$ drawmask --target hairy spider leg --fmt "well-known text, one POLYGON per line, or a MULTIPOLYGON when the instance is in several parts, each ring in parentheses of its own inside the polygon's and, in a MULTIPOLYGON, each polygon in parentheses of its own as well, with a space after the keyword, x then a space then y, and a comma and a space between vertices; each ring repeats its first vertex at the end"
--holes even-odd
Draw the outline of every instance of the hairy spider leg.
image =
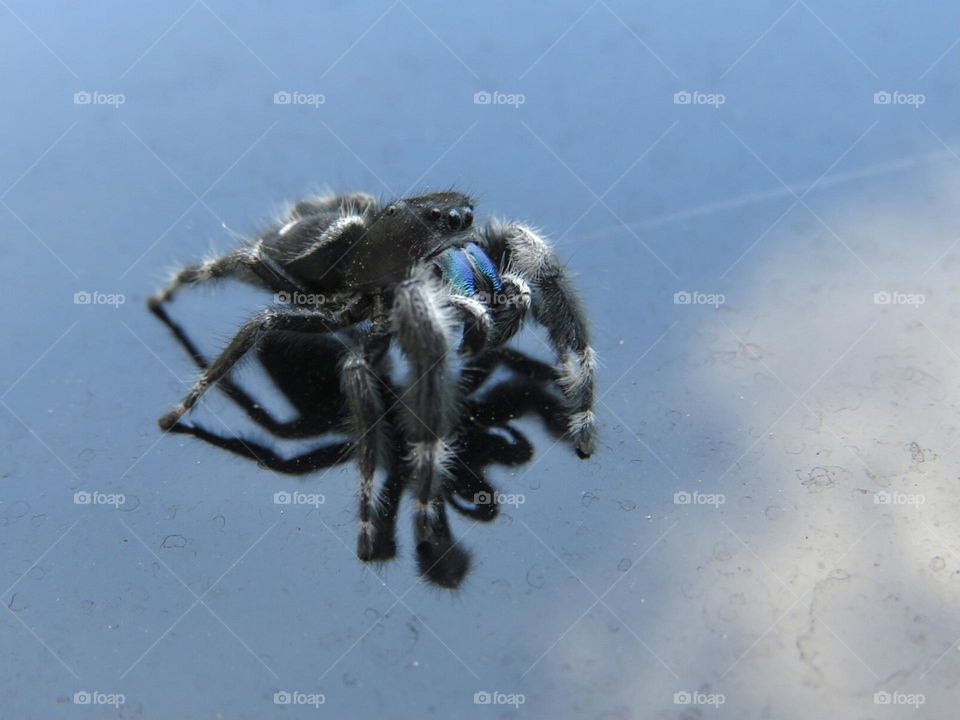
POLYGON ((352 324, 345 312, 330 312, 317 309, 279 308, 262 311, 244 323, 223 352, 202 372, 197 382, 184 398, 179 405, 158 420, 162 430, 169 430, 187 412, 192 408, 205 391, 228 373, 236 363, 268 333, 277 332, 313 333, 332 332, 352 324))
POLYGON ((378 297, 374 302, 375 313, 370 330, 362 336, 358 346, 347 351, 341 365, 341 386, 347 401, 355 447, 355 454, 360 473, 358 555, 361 560, 387 559, 395 555, 395 543, 391 533, 385 537, 378 537, 378 518, 382 518, 382 509, 378 506, 383 495, 374 493, 375 474, 377 467, 389 468, 390 441, 383 392, 387 352, 390 344, 382 298, 378 297))
POLYGON ((534 317, 546 330, 559 362, 559 385, 569 405, 568 430, 580 457, 588 457, 594 452, 596 443, 596 421, 594 410, 597 359, 589 341, 589 332, 584 311, 567 273, 548 243, 532 229, 522 224, 491 222, 482 230, 483 244, 487 252, 508 273, 527 279, 532 295, 531 309, 534 317))
POLYGON ((414 524, 418 563, 421 574, 441 585, 451 587, 459 583, 469 567, 469 555, 454 544, 447 521, 444 499, 444 485, 448 479, 451 454, 452 434, 459 390, 448 357, 456 346, 455 317, 447 301, 449 295, 424 267, 418 274, 398 286, 395 293, 392 316, 393 331, 401 350, 410 364, 411 379, 404 394, 406 436, 409 448, 410 483, 415 496, 414 524))
MULTIPOLYGON (((222 378, 217 384, 217 388, 234 401, 252 421, 269 433, 279 438, 288 439, 298 439, 310 436, 317 429, 307 427, 299 416, 288 420, 278 420, 259 402, 227 376, 222 378)), ((208 360, 180 325, 171 319, 165 308, 161 304, 151 308, 153 314, 163 322, 190 356, 199 371, 205 371, 210 364, 208 360)), ((262 464, 272 467, 267 459, 262 464)))
POLYGON ((491 345, 498 347, 504 344, 518 332, 529 311, 531 303, 531 290, 529 285, 521 276, 510 273, 504 273, 501 277, 503 289, 492 309, 494 320, 494 327, 491 336, 491 345))
POLYGON ((253 269, 258 260, 252 248, 244 247, 221 256, 207 260, 199 264, 184 267, 175 274, 164 289, 148 299, 148 306, 153 309, 170 300, 185 285, 209 282, 232 277, 256 283, 257 279, 253 269))

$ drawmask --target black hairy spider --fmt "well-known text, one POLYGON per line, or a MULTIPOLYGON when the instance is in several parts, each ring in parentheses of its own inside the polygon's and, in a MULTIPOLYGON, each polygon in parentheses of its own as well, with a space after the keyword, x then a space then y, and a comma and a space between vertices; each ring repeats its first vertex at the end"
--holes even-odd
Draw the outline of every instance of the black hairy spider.
POLYGON ((564 269, 545 240, 526 225, 492 220, 481 227, 473 226, 474 201, 463 193, 448 191, 401 199, 383 205, 365 192, 312 198, 296 203, 285 216, 254 240, 223 256, 183 268, 149 304, 156 312, 182 285, 233 277, 273 291, 278 304, 246 321, 222 353, 207 366, 181 403, 158 421, 162 429, 170 430, 210 386, 221 380, 238 361, 266 335, 277 332, 315 334, 354 330, 358 340, 340 363, 341 383, 352 428, 353 450, 361 472, 358 553, 361 560, 381 560, 373 507, 383 499, 374 490, 375 469, 391 467, 391 439, 399 430, 405 445, 405 484, 415 494, 415 536, 420 564, 447 548, 442 518, 444 486, 453 460, 451 448, 462 390, 450 354, 458 347, 468 367, 515 335, 528 311, 545 328, 558 358, 558 385, 566 401, 567 430, 580 457, 587 457, 594 451, 596 430, 593 410, 596 362, 584 313, 564 269), (410 378, 398 399, 390 396, 388 351, 393 340, 408 362, 410 378), (402 404, 401 429, 386 420, 389 406, 402 404))

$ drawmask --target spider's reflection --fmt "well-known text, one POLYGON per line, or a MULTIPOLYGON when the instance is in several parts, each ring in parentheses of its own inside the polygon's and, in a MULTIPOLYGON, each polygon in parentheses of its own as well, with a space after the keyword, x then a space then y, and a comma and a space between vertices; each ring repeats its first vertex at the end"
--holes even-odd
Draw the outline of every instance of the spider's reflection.
MULTIPOLYGON (((453 539, 446 514, 446 503, 459 513, 477 521, 492 521, 498 514, 497 491, 485 477, 486 468, 494 464, 515 468, 531 460, 534 450, 527 437, 510 423, 528 413, 541 418, 550 434, 559 439, 566 431, 566 415, 562 399, 555 393, 555 370, 549 365, 517 351, 501 348, 464 373, 467 394, 459 418, 453 457, 439 520, 441 542, 434 546, 417 549, 419 571, 426 580, 441 587, 457 588, 469 570, 470 553, 453 539)), ((349 461, 354 443, 341 439, 348 424, 345 399, 340 388, 338 365, 352 338, 347 335, 267 336, 254 353, 269 378, 297 412, 292 420, 279 420, 228 376, 217 385, 255 424, 277 439, 325 441, 288 458, 262 442, 217 434, 197 424, 177 424, 171 431, 190 435, 280 473, 302 476, 349 461)), ((387 427, 391 429, 391 447, 375 521, 379 541, 375 560, 386 561, 396 554, 395 528, 406 477, 400 417, 403 401, 401 388, 391 385, 387 389, 387 427)), ((208 363, 188 335, 161 308, 154 310, 201 369, 208 363)))

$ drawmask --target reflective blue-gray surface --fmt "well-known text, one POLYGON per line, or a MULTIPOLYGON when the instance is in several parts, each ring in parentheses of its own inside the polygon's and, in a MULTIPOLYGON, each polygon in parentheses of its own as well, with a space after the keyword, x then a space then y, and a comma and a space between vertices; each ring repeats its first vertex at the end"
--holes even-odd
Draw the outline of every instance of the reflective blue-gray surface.
MULTIPOLYGON (((3 80, 0 234, 2 323, 0 499, 0 717, 371 717, 800 718, 816 708, 829 717, 945 717, 956 708, 960 670, 960 490, 957 485, 960 312, 953 275, 960 267, 960 160, 957 134, 960 7, 948 2, 575 2, 470 6, 415 0, 369 3, 37 3, 9 0, 0 7, 3 80), (400 519, 398 558, 378 571, 354 558, 356 471, 350 463, 300 479, 270 471, 188 436, 160 434, 155 419, 179 399, 195 370, 187 354, 142 304, 172 266, 233 245, 232 233, 249 234, 282 203, 325 186, 391 195, 453 184, 479 194, 479 211, 523 219, 547 230, 582 288, 602 361, 599 452, 583 462, 532 418, 514 424, 536 447, 532 461, 487 472, 500 491, 523 497, 489 524, 454 516, 454 530, 473 554, 472 572, 456 594, 418 583, 407 506, 400 519), (275 491, 323 493, 317 507, 274 504, 275 491)), ((184 292, 170 310, 208 354, 269 297, 233 286, 184 292)), ((222 394, 213 392, 193 419, 216 431, 273 443, 222 394)), ((290 411, 252 362, 237 377, 277 413, 290 411)), ((548 359, 541 335, 528 330, 518 347, 548 359)))

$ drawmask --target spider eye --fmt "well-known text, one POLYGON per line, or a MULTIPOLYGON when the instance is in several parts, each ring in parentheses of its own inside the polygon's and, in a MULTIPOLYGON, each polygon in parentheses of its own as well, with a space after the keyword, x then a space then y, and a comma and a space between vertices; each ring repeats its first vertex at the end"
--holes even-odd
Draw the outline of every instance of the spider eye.
POLYGON ((429 213, 430 219, 435 221, 440 219, 443 216, 440 210, 436 208, 432 208, 429 213))
POLYGON ((386 215, 391 216, 395 215, 396 213, 396 207, 392 205, 386 209, 386 215))

